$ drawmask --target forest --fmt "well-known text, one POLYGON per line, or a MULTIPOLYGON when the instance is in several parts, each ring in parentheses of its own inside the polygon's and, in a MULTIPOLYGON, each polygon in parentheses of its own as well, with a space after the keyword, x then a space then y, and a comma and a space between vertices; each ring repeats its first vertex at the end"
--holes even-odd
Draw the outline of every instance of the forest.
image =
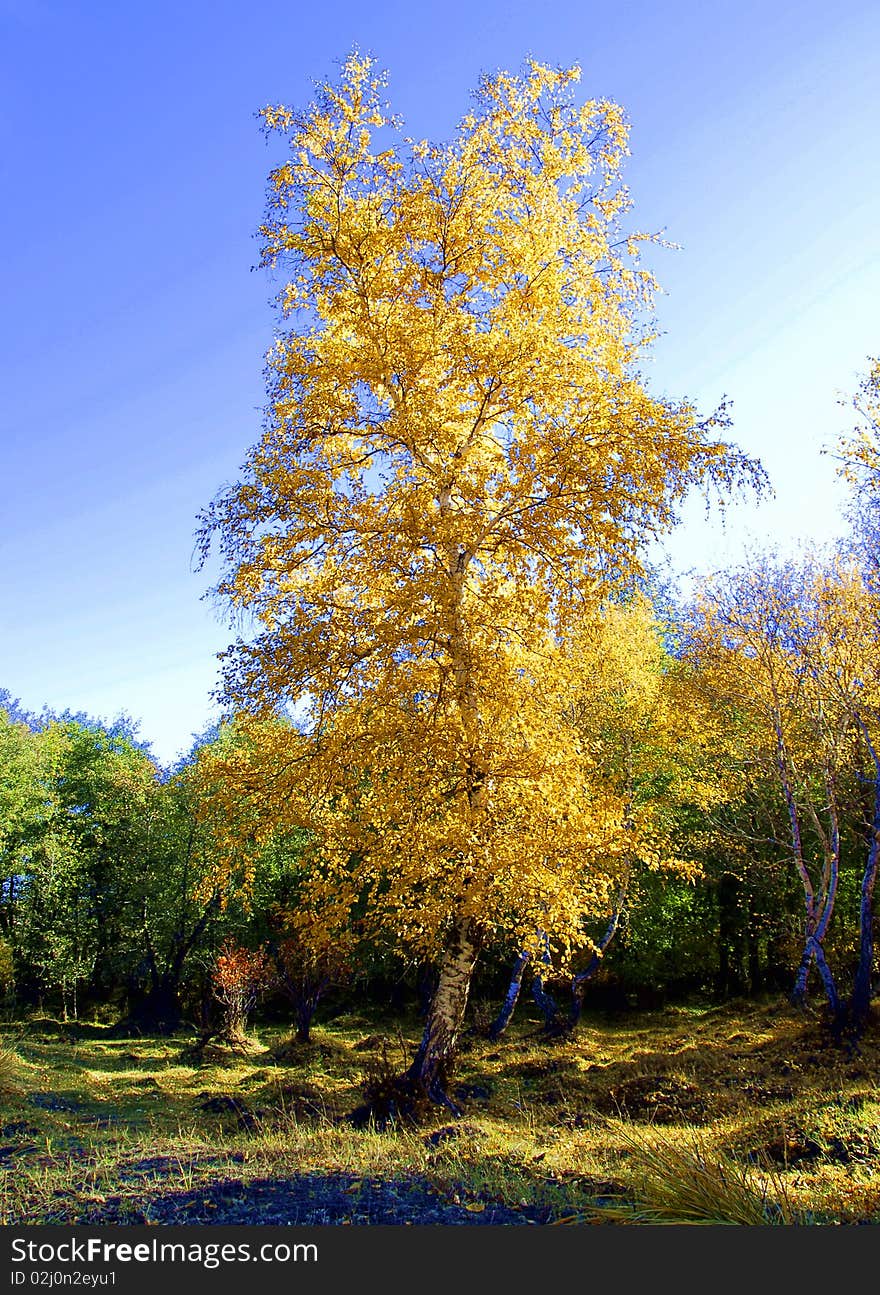
POLYGON ((266 108, 267 135, 289 137, 290 155, 271 172, 261 249, 277 281, 281 328, 267 359, 268 416, 237 480, 198 519, 201 559, 222 567, 213 595, 245 629, 222 657, 223 719, 172 768, 161 768, 129 719, 24 710, 8 692, 0 693, 0 1086, 6 1106, 2 1221, 277 1221, 279 1184, 297 1178, 304 1221, 805 1223, 880 1221, 874 892, 880 845, 880 360, 868 358, 841 430, 829 427, 828 462, 849 492, 836 547, 788 555, 756 551, 682 592, 649 556, 693 489, 719 509, 736 493, 769 490, 762 467, 727 439, 728 415, 649 393, 639 371, 655 284, 626 225, 626 122, 616 104, 574 99, 578 74, 537 65, 485 79, 451 144, 402 141, 372 60, 353 53, 308 109, 266 108))

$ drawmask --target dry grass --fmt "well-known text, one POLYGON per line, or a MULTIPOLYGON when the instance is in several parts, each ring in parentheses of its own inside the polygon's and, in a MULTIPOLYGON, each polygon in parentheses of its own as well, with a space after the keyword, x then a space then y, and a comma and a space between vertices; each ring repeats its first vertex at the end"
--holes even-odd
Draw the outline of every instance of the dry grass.
POLYGON ((27 1090, 28 1086, 27 1067, 16 1049, 14 1038, 5 1040, 0 1037, 0 1098, 7 1100, 19 1096, 27 1090))
POLYGON ((637 1139, 629 1133, 621 1134, 630 1152, 635 1202, 614 1208, 613 1215, 622 1223, 745 1225, 791 1225, 812 1222, 811 1216, 793 1204, 782 1175, 767 1162, 758 1169, 736 1160, 727 1152, 714 1149, 704 1134, 695 1132, 680 1142, 650 1134, 637 1139))

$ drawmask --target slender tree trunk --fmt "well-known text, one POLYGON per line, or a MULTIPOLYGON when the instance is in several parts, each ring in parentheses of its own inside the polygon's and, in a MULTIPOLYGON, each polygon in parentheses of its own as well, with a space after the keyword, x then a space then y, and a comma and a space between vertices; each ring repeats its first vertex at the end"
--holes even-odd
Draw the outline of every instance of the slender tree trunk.
MULTIPOLYGON (((828 850, 822 884, 818 895, 805 859, 800 814, 790 776, 789 758, 785 746, 779 714, 775 718, 777 754, 777 765, 789 820, 794 861, 803 886, 805 909, 804 949, 790 997, 791 1002, 797 1007, 805 1003, 809 971, 814 958, 823 981, 832 1011, 836 1020, 839 1016, 840 1005, 834 981, 825 959, 822 943, 834 906, 836 896, 839 850, 835 848, 828 850)), ((836 815, 832 826, 836 837, 836 815)), ((818 820, 814 815, 814 822, 818 827, 818 820)))
POLYGON ((571 987, 571 1002, 568 1025, 570 1029, 574 1029, 580 1021, 583 1009, 584 998, 587 984, 597 970, 600 964, 600 956, 595 952, 591 957, 589 962, 584 970, 573 977, 571 987))
POLYGON ((791 1002, 796 1006, 803 1006, 806 1000, 806 985, 811 964, 814 960, 825 990, 826 997, 834 1020, 838 1021, 841 1011, 841 1003, 832 972, 828 966, 822 944, 822 934, 815 931, 807 934, 804 951, 791 995, 791 1002))
POLYGON ((445 1092, 448 1073, 455 1051, 457 1037, 463 1023, 471 981, 479 951, 479 938, 474 922, 468 918, 460 918, 455 922, 441 960, 438 984, 417 1054, 406 1076, 407 1080, 422 1085, 433 1100, 452 1106, 445 1092))
POLYGON ((614 911, 604 934, 586 967, 572 979, 572 999, 568 1027, 573 1030, 581 1019, 585 989, 588 982, 596 972, 606 949, 613 939, 617 931, 622 911, 622 905, 625 894, 624 890, 614 911))
POLYGON ((509 1024, 515 1010, 521 990, 523 975, 529 960, 529 954, 523 950, 519 955, 514 965, 509 986, 504 1001, 498 1014, 488 1030, 488 1037, 494 1040, 500 1038, 509 1024))
POLYGON ((806 998, 806 989, 809 970, 813 960, 814 952, 809 934, 808 934, 803 954, 795 978, 790 997, 792 1004, 799 1007, 804 1005, 806 998))
POLYGON ((544 1017, 544 1032, 553 1033, 560 1027, 560 1013, 559 1006, 554 997, 545 990, 542 975, 536 974, 532 983, 532 997, 544 1017))
MULTIPOLYGON (((826 855, 821 884, 816 894, 811 882, 805 881, 805 941, 804 950, 791 996, 792 1003, 801 1007, 805 1001, 808 973, 814 959, 821 978, 836 1027, 840 1024, 842 1007, 834 979, 825 957, 823 944, 834 909, 838 884, 840 848, 836 808, 833 808, 830 834, 826 842, 826 855)), ((797 858, 798 868, 803 880, 808 875, 802 852, 797 858)), ((800 836, 793 838, 796 849, 801 850, 800 836)))
POLYGON ((317 999, 304 999, 299 1004, 296 1011, 296 1023, 295 1038, 298 1043, 307 1044, 311 1041, 311 1026, 314 1014, 317 1007, 317 999))
MULTIPOLYGON (((580 1020, 586 986, 599 967, 603 955, 618 929, 625 892, 625 887, 600 942, 585 968, 573 977, 571 984, 572 999, 567 1027, 573 1029, 580 1020)), ((498 1015, 488 1031, 488 1038, 495 1039, 501 1036, 509 1023, 518 1001, 524 973, 529 960, 528 952, 521 952, 515 963, 506 996, 498 1015)), ((546 1028, 551 1031, 559 1027, 559 1008, 554 999, 544 990, 542 977, 537 974, 532 986, 533 997, 545 1018, 546 1028)), ((549 951, 545 948, 543 963, 549 962, 549 951)))
MULTIPOLYGON (((537 971, 532 984, 532 995, 535 1002, 544 1017, 544 1031, 549 1034, 555 1033, 560 1028, 560 1014, 559 1007, 555 999, 545 989, 541 973, 537 971)), ((550 965, 550 959, 549 938, 546 933, 542 933, 543 943, 543 950, 541 959, 542 965, 550 965)))
POLYGON ((834 1022, 839 1022, 841 1015, 841 1003, 833 976, 825 958, 824 950, 819 940, 814 940, 814 945, 816 965, 823 983, 834 1022))
POLYGON ((880 857, 880 767, 875 780, 874 812, 870 830, 870 840, 868 857, 861 884, 860 903, 860 939, 859 958, 851 1003, 851 1017, 856 1030, 861 1029, 868 1015, 871 997, 871 981, 874 951, 873 926, 873 894, 880 857))

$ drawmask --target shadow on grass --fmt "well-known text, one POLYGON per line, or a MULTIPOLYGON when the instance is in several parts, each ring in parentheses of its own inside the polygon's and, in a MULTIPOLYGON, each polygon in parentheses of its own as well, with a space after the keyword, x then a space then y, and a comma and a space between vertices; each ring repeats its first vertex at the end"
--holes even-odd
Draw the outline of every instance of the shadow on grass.
POLYGON ((563 1212, 548 1206, 529 1205, 517 1208, 491 1200, 475 1199, 464 1201, 445 1194, 423 1179, 387 1180, 341 1173, 307 1173, 288 1177, 265 1177, 246 1182, 227 1178, 190 1190, 179 1190, 142 1197, 136 1205, 129 1199, 119 1198, 81 1211, 76 1221, 82 1224, 147 1222, 168 1225, 396 1225, 530 1225, 551 1223, 563 1212))

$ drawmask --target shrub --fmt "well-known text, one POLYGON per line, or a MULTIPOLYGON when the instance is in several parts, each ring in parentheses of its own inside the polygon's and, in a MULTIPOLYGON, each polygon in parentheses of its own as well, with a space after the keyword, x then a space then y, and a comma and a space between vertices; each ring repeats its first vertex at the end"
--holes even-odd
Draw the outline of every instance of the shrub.
POLYGON ((245 1041, 247 1021, 261 993, 268 984, 269 976, 266 954, 262 949, 250 950, 238 945, 233 940, 227 940, 220 949, 215 965, 212 979, 214 996, 223 1009, 222 1037, 233 1043, 245 1041))

